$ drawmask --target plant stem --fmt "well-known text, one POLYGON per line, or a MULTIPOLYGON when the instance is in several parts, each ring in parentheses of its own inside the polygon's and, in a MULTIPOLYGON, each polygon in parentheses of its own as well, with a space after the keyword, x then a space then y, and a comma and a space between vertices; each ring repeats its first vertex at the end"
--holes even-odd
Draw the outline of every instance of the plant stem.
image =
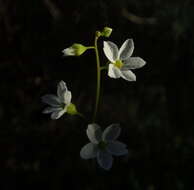
POLYGON ((87 49, 95 49, 95 47, 93 46, 87 46, 87 49))
POLYGON ((93 118, 93 122, 97 121, 96 120, 98 109, 99 102, 100 92, 101 75, 100 62, 99 56, 97 43, 98 37, 99 36, 95 36, 95 43, 94 41, 95 49, 96 58, 97 70, 97 80, 96 93, 96 97, 95 108, 93 118))
POLYGON ((82 119, 86 120, 86 118, 82 113, 78 112, 77 111, 77 115, 81 117, 82 119))
POLYGON ((102 66, 101 65, 100 70, 105 70, 109 67, 105 66, 102 66))

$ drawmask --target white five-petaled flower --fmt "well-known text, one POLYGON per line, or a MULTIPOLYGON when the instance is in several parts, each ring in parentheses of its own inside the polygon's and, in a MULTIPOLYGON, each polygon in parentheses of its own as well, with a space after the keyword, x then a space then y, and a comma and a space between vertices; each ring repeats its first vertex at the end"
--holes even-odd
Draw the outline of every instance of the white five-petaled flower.
POLYGON ((128 149, 127 151, 126 145, 116 140, 120 134, 121 130, 118 124, 113 124, 109 126, 102 132, 100 126, 94 123, 93 124, 89 124, 86 132, 88 137, 91 142, 87 144, 81 149, 80 154, 81 158, 85 159, 89 159, 97 157, 97 161, 100 166, 106 170, 108 170, 112 167, 113 159, 112 155, 119 156, 123 155, 128 154, 128 149))
POLYGON ((51 113, 51 119, 57 119, 61 117, 64 113, 76 114, 77 113, 76 110, 75 105, 71 103, 71 99, 72 97, 71 93, 67 88, 66 84, 64 81, 60 81, 58 84, 57 89, 57 96, 52 94, 45 95, 42 97, 42 101, 50 106, 48 107, 46 107, 43 111, 43 113, 47 114, 51 113))
POLYGON ((134 44, 132 39, 127 39, 122 45, 120 49, 118 49, 117 45, 112 42, 108 41, 104 41, 104 45, 103 49, 106 56, 111 63, 109 64, 108 73, 109 77, 114 78, 118 78, 122 77, 124 79, 128 81, 136 81, 136 77, 134 73, 130 70, 143 67, 146 63, 142 58, 138 57, 131 57, 132 54, 134 49, 134 44))

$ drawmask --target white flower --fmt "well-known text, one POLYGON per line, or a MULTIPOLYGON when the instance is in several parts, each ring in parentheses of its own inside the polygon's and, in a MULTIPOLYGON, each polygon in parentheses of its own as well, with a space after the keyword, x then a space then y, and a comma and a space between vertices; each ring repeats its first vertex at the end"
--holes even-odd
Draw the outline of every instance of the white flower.
POLYGON ((64 81, 60 81, 58 84, 57 89, 57 96, 52 94, 46 95, 42 97, 42 101, 50 106, 48 107, 46 107, 43 111, 43 113, 48 114, 52 113, 51 114, 51 119, 57 119, 61 117, 64 113, 75 114, 77 113, 75 105, 71 103, 71 99, 72 97, 71 93, 67 88, 66 84, 64 81))
POLYGON ((94 123, 93 124, 89 124, 86 132, 88 137, 91 142, 87 144, 81 149, 80 154, 81 158, 85 159, 89 159, 97 157, 97 161, 100 166, 106 170, 108 170, 112 167, 113 159, 112 155, 119 156, 123 155, 128 154, 128 150, 126 149, 126 145, 116 140, 120 134, 121 129, 120 128, 117 124, 113 124, 109 126, 102 133, 100 126, 94 123))
POLYGON ((109 77, 114 78, 118 78, 122 77, 124 79, 128 81, 136 81, 136 77, 134 73, 130 70, 133 69, 135 69, 143 67, 146 63, 142 58, 138 57, 131 57, 132 54, 134 49, 134 44, 132 39, 127 39, 122 45, 120 49, 118 49, 117 45, 112 42, 108 41, 104 41, 104 45, 103 49, 106 56, 111 63, 109 64, 108 73, 109 77))

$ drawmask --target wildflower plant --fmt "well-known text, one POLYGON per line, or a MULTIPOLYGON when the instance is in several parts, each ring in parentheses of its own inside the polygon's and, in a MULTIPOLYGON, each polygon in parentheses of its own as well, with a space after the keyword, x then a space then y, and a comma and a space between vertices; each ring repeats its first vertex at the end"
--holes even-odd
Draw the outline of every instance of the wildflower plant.
MULTIPOLYGON (((138 57, 131 57, 134 50, 134 43, 132 39, 128 39, 124 42, 120 48, 114 43, 109 41, 103 41, 103 49, 104 53, 108 60, 108 65, 101 65, 100 60, 98 46, 98 39, 101 37, 109 38, 112 32, 112 28, 108 27, 104 27, 103 31, 96 31, 93 46, 86 46, 78 43, 74 43, 71 47, 65 48, 62 52, 64 56, 80 56, 86 51, 90 49, 94 50, 96 59, 97 82, 96 85, 96 99, 94 108, 93 117, 89 123, 86 132, 90 142, 82 147, 80 153, 81 158, 88 159, 97 158, 97 162, 102 169, 108 170, 112 167, 113 161, 113 156, 120 156, 128 154, 127 145, 117 140, 121 132, 121 127, 117 124, 112 124, 102 131, 101 127, 97 123, 97 115, 98 111, 99 101, 101 86, 101 71, 106 69, 108 76, 115 79, 122 78, 128 81, 136 81, 136 75, 130 70, 137 69, 143 67, 146 63, 142 58, 138 57)), ((44 109, 42 113, 51 114, 51 119, 58 119, 66 113, 70 115, 76 115, 84 117, 80 112, 78 112, 76 107, 71 101, 72 96, 71 91, 69 91, 65 82, 60 80, 57 87, 57 95, 49 94, 42 97, 43 102, 50 105, 44 109)))

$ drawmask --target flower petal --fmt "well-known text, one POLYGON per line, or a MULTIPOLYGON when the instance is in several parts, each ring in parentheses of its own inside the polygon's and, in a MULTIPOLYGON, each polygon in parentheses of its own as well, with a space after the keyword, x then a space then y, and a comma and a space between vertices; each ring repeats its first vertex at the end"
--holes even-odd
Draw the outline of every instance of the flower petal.
POLYGON ((75 50, 71 47, 64 49, 62 52, 64 56, 75 56, 75 50))
POLYGON ((124 60, 131 56, 134 50, 134 43, 132 39, 127 39, 122 45, 120 49, 119 50, 119 58, 120 60, 124 60))
POLYGON ((124 64, 121 70, 124 70, 135 69, 143 67, 146 63, 142 58, 138 57, 130 57, 122 62, 124 63, 124 64))
POLYGON ((53 112, 51 115, 51 119, 59 119, 66 111, 66 109, 61 109, 61 110, 53 112))
POLYGON ((119 124, 113 124, 109 126, 104 130, 104 131, 102 135, 102 139, 105 141, 113 141, 118 138, 119 134, 120 136, 121 128, 120 129, 119 124))
POLYGON ((46 95, 45 95, 41 98, 43 102, 50 105, 51 106, 56 107, 60 106, 60 101, 58 97, 54 95, 50 94, 46 95))
POLYGON ((112 42, 108 41, 104 41, 104 45, 103 50, 106 56, 109 60, 109 61, 114 62, 118 59, 118 49, 117 45, 112 42))
POLYGON ((100 166, 101 167, 106 170, 108 170, 112 167, 113 159, 112 155, 106 151, 98 151, 97 156, 97 161, 100 166))
POLYGON ((62 108, 60 107, 47 107, 41 112, 45 114, 52 113, 53 112, 62 110, 62 108))
POLYGON ((128 149, 127 151, 126 146, 125 144, 118 141, 114 141, 109 143, 108 143, 107 147, 107 151, 111 153, 112 155, 119 156, 128 154, 128 149))
POLYGON ((71 101, 72 96, 71 92, 67 90, 64 94, 64 103, 68 105, 72 102, 71 101))
POLYGON ((134 73, 132 71, 128 70, 129 71, 121 71, 121 77, 126 80, 129 81, 136 81, 136 77, 134 73))
POLYGON ((116 78, 114 79, 120 78, 121 74, 121 71, 118 69, 120 68, 118 68, 112 64, 109 64, 108 72, 108 76, 112 78, 116 78))
POLYGON ((94 123, 90 124, 89 124, 87 129, 86 132, 89 139, 92 143, 97 144, 98 144, 102 137, 102 132, 100 126, 94 123))
POLYGON ((57 89, 57 94, 61 101, 62 102, 64 102, 64 94, 67 90, 67 87, 65 82, 64 81, 60 81, 58 84, 57 89))
POLYGON ((80 154, 81 158, 85 159, 89 159, 94 158, 97 156, 97 151, 98 151, 97 147, 98 146, 92 143, 89 143, 84 146, 82 148, 80 152, 80 154))

